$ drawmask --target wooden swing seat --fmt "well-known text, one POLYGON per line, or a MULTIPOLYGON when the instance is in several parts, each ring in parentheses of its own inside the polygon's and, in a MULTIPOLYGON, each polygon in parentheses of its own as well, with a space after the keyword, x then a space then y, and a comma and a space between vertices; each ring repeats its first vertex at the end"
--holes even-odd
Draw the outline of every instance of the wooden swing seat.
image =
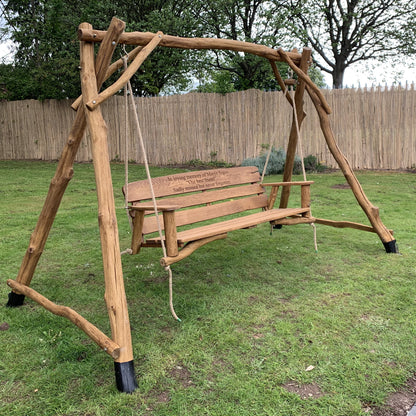
MULTIPOLYGON (((260 183, 260 175, 257 167, 237 167, 181 173, 152 179, 153 189, 156 200, 167 256, 161 259, 161 265, 166 266, 175 263, 190 255, 198 248, 212 241, 225 238, 229 232, 253 227, 259 224, 269 222, 273 225, 286 224, 311 223, 315 221, 310 212, 310 186, 313 181, 292 182, 260 183), (280 187, 292 186, 301 185, 301 208, 273 208, 280 187), (270 193, 266 193, 266 187, 271 187, 270 193), (191 227, 192 223, 198 226, 191 227)), ((141 247, 161 247, 161 240, 158 231, 158 224, 152 201, 152 193, 147 179, 127 184, 128 189, 122 188, 129 204, 129 211, 133 221, 133 228, 131 248, 133 254, 139 253, 141 247)))

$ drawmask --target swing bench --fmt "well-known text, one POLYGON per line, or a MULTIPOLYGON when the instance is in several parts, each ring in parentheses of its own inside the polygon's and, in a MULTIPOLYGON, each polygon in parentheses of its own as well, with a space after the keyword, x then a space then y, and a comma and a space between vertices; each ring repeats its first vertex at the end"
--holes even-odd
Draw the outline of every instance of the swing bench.
POLYGON ((161 238, 157 233, 159 227, 156 215, 160 218, 159 222, 164 230, 163 237, 167 255, 161 259, 161 264, 166 267, 187 257, 200 247, 215 240, 226 238, 229 232, 253 227, 270 221, 271 225, 286 224, 312 223, 316 220, 311 216, 310 203, 310 186, 313 181, 265 183, 261 183, 258 168, 250 166, 188 172, 151 179, 157 206, 157 214, 151 201, 152 195, 148 180, 133 182, 122 188, 129 204, 129 212, 132 218, 133 227, 131 249, 133 254, 139 253, 141 247, 161 247, 161 238), (301 188, 301 205, 296 208, 273 208, 280 187, 290 187, 298 184, 301 188), (265 188, 271 188, 269 196, 265 188), (210 220, 209 224, 203 223, 210 220))
POLYGON ((72 106, 77 112, 55 174, 48 191, 42 211, 22 261, 16 280, 8 279, 7 283, 11 289, 7 305, 12 308, 22 305, 26 295, 53 313, 68 318, 113 358, 117 388, 124 392, 133 392, 137 387, 133 357, 133 345, 123 275, 117 220, 108 151, 108 133, 100 106, 103 102, 118 92, 130 79, 156 46, 186 49, 222 49, 261 56, 269 61, 276 79, 293 111, 293 119, 288 143, 283 182, 263 185, 256 167, 243 167, 184 173, 152 179, 126 184, 124 190, 133 221, 132 252, 137 254, 141 247, 163 247, 162 263, 172 275, 169 265, 185 258, 198 248, 214 240, 225 238, 229 232, 269 222, 273 225, 307 223, 317 223, 341 228, 348 227, 377 233, 387 252, 396 253, 397 247, 391 231, 382 223, 378 209, 367 198, 348 161, 337 146, 329 118, 331 110, 322 93, 307 74, 311 59, 311 50, 305 47, 301 54, 295 50, 288 52, 246 42, 224 39, 183 38, 156 33, 140 32, 124 33, 125 23, 114 17, 107 31, 94 30, 89 23, 82 23, 79 28, 82 95, 72 106), (30 285, 66 188, 73 175, 73 165, 87 125, 90 135, 95 171, 106 302, 111 330, 111 338, 69 307, 55 304, 30 287, 30 285), (371 226, 343 221, 326 220, 312 217, 310 209, 310 181, 291 182, 295 154, 300 135, 299 129, 306 114, 303 110, 303 99, 305 91, 309 95, 319 117, 323 135, 330 151, 344 175, 358 203, 367 216, 371 226), (290 95, 275 62, 284 62, 297 74, 298 82, 294 96, 290 95), (288 208, 289 188, 300 184, 301 194, 301 207, 288 208), (136 45, 123 59, 110 63, 117 44, 136 45), (103 82, 125 64, 125 70, 115 82, 100 92, 103 82), (273 208, 280 188, 280 208, 273 208), (101 43, 96 56, 94 43, 101 43), (132 61, 127 68, 127 60, 132 61))

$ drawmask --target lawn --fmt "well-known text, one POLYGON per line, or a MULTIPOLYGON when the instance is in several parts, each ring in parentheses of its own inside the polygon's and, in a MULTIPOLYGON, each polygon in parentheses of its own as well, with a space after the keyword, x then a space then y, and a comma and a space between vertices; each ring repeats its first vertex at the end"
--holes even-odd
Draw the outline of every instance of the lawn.
MULTIPOLYGON (((169 311, 167 274, 159 264, 160 250, 145 249, 137 256, 122 256, 123 268, 131 322, 136 371, 139 387, 132 395, 119 393, 115 387, 113 361, 69 321, 51 314, 29 299, 22 308, 6 308, 8 278, 15 278, 56 167, 55 163, 2 161, 0 165, 0 266, 2 283, 0 287, 0 336, 2 351, 0 358, 0 415, 60 415, 71 416, 156 415, 195 415, 230 416, 281 415, 332 416, 373 414, 416 373, 416 284, 416 231, 416 175, 411 173, 359 172, 358 177, 369 199, 379 207, 383 222, 395 232, 401 255, 387 254, 376 234, 317 225, 318 252, 314 251, 312 226, 300 225, 275 230, 271 236, 269 226, 234 232, 225 240, 217 241, 198 250, 190 257, 173 266, 175 310, 183 322, 175 322, 169 311)), ((78 164, 59 211, 31 286, 54 302, 73 308, 106 333, 110 334, 107 314, 103 298, 104 288, 93 168, 91 164, 78 164)), ((345 180, 341 172, 307 175, 316 182, 312 187, 312 213, 317 217, 368 223, 349 189, 344 189, 345 180)), ((120 189, 124 182, 124 166, 114 163, 112 167, 122 250, 129 247, 130 231, 120 189)), ((145 176, 142 166, 132 165, 129 178, 141 179, 145 176)), ((152 175, 157 176, 180 171, 174 169, 152 168, 152 175)), ((267 181, 280 181, 281 177, 266 177, 267 181)))

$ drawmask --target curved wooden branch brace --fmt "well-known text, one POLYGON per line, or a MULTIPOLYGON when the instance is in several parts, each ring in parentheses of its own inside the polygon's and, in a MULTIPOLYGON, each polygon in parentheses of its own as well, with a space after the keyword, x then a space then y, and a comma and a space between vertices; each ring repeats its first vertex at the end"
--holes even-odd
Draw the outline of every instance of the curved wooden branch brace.
POLYGON ((321 128, 325 138, 326 142, 331 153, 337 162, 353 192, 357 201, 367 216, 373 228, 380 238, 388 252, 397 252, 394 239, 391 232, 387 229, 381 220, 379 214, 379 209, 371 203, 365 194, 347 159, 340 150, 335 140, 328 114, 325 109, 325 106, 320 97, 316 94, 314 89, 312 89, 307 85, 307 90, 317 111, 320 121, 321 128))
POLYGON ((56 315, 64 317, 68 319, 84 332, 89 337, 107 353, 114 359, 118 358, 120 354, 120 346, 107 337, 106 335, 78 313, 69 307, 58 305, 54 303, 36 291, 24 285, 20 284, 13 280, 9 279, 7 282, 8 286, 15 291, 28 297, 49 311, 56 315))
POLYGON ((281 89, 289 103, 293 108, 294 104, 294 103, 292 98, 288 91, 285 83, 278 69, 276 64, 274 60, 269 60, 270 63, 275 77, 281 89))
MULTIPOLYGON (((262 45, 246 42, 227 39, 193 38, 185 38, 168 35, 164 35, 163 39, 159 46, 174 48, 185 49, 211 49, 230 50, 254 54, 269 59, 277 61, 285 61, 282 57, 280 51, 262 45)), ((144 32, 129 32, 122 35, 119 40, 120 44, 141 45, 147 45, 155 35, 154 33, 144 32)), ((94 42, 100 42, 105 35, 105 31, 94 30, 90 29, 80 28, 78 31, 78 38, 83 41, 94 42)), ((301 55, 296 52, 287 52, 287 56, 297 65, 300 61, 301 55)))
POLYGON ((188 243, 182 250, 180 250, 178 255, 173 257, 168 256, 164 257, 160 260, 160 264, 164 267, 166 267, 177 262, 178 262, 192 254, 196 250, 204 245, 216 240, 223 239, 227 238, 227 233, 217 235, 188 243))
POLYGON ((150 54, 159 44, 163 38, 163 32, 158 32, 148 44, 139 52, 134 60, 130 65, 123 73, 116 82, 115 81, 112 85, 90 100, 86 105, 89 110, 93 110, 100 104, 112 96, 118 91, 125 86, 132 76, 136 73, 138 69, 150 54))
POLYGON ((311 224, 315 222, 315 218, 310 216, 309 217, 305 217, 297 216, 299 217, 286 218, 274 221, 271 222, 272 225, 288 225, 307 224, 311 224))
MULTIPOLYGON (((331 226, 335 228, 350 228, 369 232, 376 233, 376 231, 373 227, 366 225, 358 223, 347 221, 337 221, 319 218, 316 218, 315 221, 316 223, 324 225, 331 226)), ((393 234, 393 230, 389 230, 392 236, 393 234)))
POLYGON ((319 89, 305 72, 300 69, 293 61, 290 56, 289 53, 285 52, 281 47, 279 51, 284 60, 290 67, 298 76, 319 98, 322 104, 322 106, 327 114, 331 114, 332 111, 325 99, 322 93, 319 89))
MULTIPOLYGON (((123 58, 120 58, 112 64, 109 67, 105 75, 103 82, 104 82, 112 75, 118 70, 123 67, 124 63, 123 62, 123 58)), ((130 52, 125 55, 127 61, 134 59, 143 48, 142 46, 139 46, 135 48, 130 52)), ((78 110, 78 108, 82 101, 82 95, 80 95, 73 103, 70 107, 74 110, 78 110)))

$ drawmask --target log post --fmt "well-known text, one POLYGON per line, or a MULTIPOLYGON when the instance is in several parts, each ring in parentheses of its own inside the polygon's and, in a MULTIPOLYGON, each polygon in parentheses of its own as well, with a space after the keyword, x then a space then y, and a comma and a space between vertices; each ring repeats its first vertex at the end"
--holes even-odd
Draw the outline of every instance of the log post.
POLYGON ((322 103, 321 100, 313 90, 307 86, 307 90, 317 111, 320 121, 321 129, 325 138, 326 142, 331 153, 337 162, 353 192, 357 201, 367 216, 373 228, 380 238, 384 246, 387 253, 398 253, 396 242, 392 234, 385 226, 381 220, 379 214, 379 209, 370 202, 364 192, 347 159, 339 148, 335 140, 328 114, 325 108, 327 104, 322 103))
MULTIPOLYGON (((18 283, 29 286, 49 235, 50 230, 52 226, 67 186, 73 175, 73 166, 77 152, 85 131, 86 126, 85 109, 81 106, 78 110, 69 134, 66 145, 63 151, 54 176, 51 182, 48 193, 46 198, 36 226, 31 236, 28 248, 22 261, 16 280, 18 283)), ((107 68, 116 45, 113 45, 114 37, 120 35, 120 20, 113 19, 97 54, 97 64, 101 65, 96 68, 98 88, 100 87, 105 78, 107 68)), ((9 295, 7 306, 14 307, 22 305, 24 301, 24 295, 13 291, 9 295)), ((84 23, 79 27, 87 29, 91 28, 91 25, 84 23)))
MULTIPOLYGON (((305 116, 303 108, 303 100, 306 82, 300 79, 295 92, 294 101, 295 106, 293 109, 297 115, 297 124, 295 118, 293 116, 291 129, 287 148, 285 165, 284 169, 283 178, 283 182, 290 182, 292 178, 293 169, 298 141, 298 130, 301 126, 305 116)), ((311 56, 311 48, 304 48, 302 52, 300 66, 303 72, 307 73, 311 56)), ((280 208, 287 208, 291 189, 290 187, 283 187, 280 199, 280 208)))
POLYGON ((163 211, 163 217, 165 233, 165 240, 166 244, 167 256, 174 257, 178 255, 177 233, 175 221, 175 210, 169 211, 163 211))
MULTIPOLYGON (((310 186, 308 185, 301 185, 301 207, 304 208, 310 208, 311 202, 310 186)), ((302 216, 307 217, 311 217, 311 214, 310 209, 308 212, 303 214, 302 216)))
POLYGON ((132 221, 133 223, 133 227, 131 240, 131 244, 132 254, 138 254, 140 250, 142 242, 143 242, 143 235, 142 233, 145 215, 145 211, 141 211, 136 211, 132 221))
MULTIPOLYGON (((120 355, 115 361, 116 384, 119 390, 127 393, 134 391, 137 387, 134 369, 132 345, 127 303, 124 286, 116 213, 108 148, 107 127, 102 115, 100 105, 93 111, 86 109, 87 123, 91 138, 93 159, 96 181, 98 204, 98 215, 104 271, 105 289, 105 299, 108 311, 113 341, 120 346, 120 355)), ((81 47, 81 82, 83 101, 83 106, 93 98, 97 96, 98 91, 94 65, 94 43, 82 42, 81 47)))

